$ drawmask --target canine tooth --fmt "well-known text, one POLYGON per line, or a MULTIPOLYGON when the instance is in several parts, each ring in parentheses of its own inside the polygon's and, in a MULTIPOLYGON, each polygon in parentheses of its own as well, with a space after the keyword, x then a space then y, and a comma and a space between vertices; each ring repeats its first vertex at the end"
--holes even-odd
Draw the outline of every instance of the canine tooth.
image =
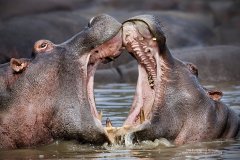
POLYGON ((102 109, 98 114, 98 118, 101 122, 102 120, 102 114, 103 116, 102 109))
POLYGON ((153 37, 152 40, 155 41, 158 39, 155 37, 153 37))
POLYGON ((112 127, 112 124, 110 119, 108 117, 106 120, 106 127, 112 127))
POLYGON ((143 107, 140 109, 140 124, 141 124, 145 121, 145 117, 143 107))

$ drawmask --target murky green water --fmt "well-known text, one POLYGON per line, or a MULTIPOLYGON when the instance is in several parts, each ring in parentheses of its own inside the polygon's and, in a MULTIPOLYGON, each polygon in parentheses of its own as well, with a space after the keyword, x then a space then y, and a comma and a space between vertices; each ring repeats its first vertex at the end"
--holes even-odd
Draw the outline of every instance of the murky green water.
MULTIPOLYGON (((77 159, 81 158, 98 159, 138 159, 142 158, 153 159, 240 159, 240 139, 234 140, 221 141, 221 140, 204 143, 197 143, 189 145, 185 145, 178 147, 171 145, 167 140, 162 139, 151 142, 143 142, 137 145, 123 146, 103 146, 81 145, 76 142, 57 141, 52 144, 32 149, 26 149, 6 151, 0 151, 0 159, 41 159, 45 158, 50 159, 77 159)), ((103 125, 107 117, 111 119, 114 126, 121 126, 128 113, 135 89, 135 86, 130 84, 109 84, 105 85, 97 85, 95 88, 95 93, 98 109, 103 111, 103 125)), ((227 104, 238 111, 240 111, 240 81, 239 83, 227 84, 217 84, 219 85, 206 84, 208 88, 218 88, 224 92, 224 96, 222 100, 227 104)))

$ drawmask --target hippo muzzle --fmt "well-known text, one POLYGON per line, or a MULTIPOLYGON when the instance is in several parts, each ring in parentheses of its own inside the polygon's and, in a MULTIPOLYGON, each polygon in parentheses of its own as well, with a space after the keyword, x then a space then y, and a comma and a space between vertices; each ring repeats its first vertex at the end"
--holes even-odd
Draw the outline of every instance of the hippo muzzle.
POLYGON ((111 126, 107 128, 110 139, 113 143, 130 143, 126 141, 138 142, 144 140, 154 140, 160 138, 165 138, 178 145, 188 143, 212 140, 220 138, 233 138, 237 136, 240 128, 240 120, 238 116, 235 112, 220 101, 222 93, 218 91, 210 91, 204 88, 198 81, 198 71, 196 66, 188 62, 183 62, 172 56, 166 44, 166 38, 161 29, 160 21, 157 16, 147 15, 144 15, 131 18, 123 23, 122 29, 123 45, 127 50, 138 61, 138 78, 135 95, 133 101, 129 114, 122 127, 116 128, 111 126))

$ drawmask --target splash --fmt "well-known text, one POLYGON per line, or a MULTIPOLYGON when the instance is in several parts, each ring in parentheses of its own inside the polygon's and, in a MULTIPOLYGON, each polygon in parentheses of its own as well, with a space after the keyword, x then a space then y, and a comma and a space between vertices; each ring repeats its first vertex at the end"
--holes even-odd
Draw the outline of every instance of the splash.
POLYGON ((160 148, 158 149, 165 148, 174 147, 174 144, 166 139, 164 138, 156 139, 153 141, 148 140, 144 141, 143 141, 136 143, 133 142, 134 136, 134 134, 132 133, 125 135, 121 137, 122 139, 122 143, 107 145, 109 144, 104 144, 103 147, 107 150, 127 150, 132 149, 130 150, 141 149, 147 149, 160 148))

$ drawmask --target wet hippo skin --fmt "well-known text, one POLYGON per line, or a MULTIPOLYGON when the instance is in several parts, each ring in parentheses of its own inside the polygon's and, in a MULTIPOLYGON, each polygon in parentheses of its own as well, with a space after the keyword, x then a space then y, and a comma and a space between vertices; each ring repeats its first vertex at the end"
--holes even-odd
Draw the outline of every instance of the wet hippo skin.
MULTIPOLYGON (((238 115, 230 108, 220 101, 222 92, 216 91, 208 91, 198 82, 198 69, 192 64, 187 63, 177 59, 170 52, 166 44, 166 38, 160 27, 161 23, 157 16, 145 15, 131 18, 123 23, 123 43, 127 49, 136 59, 138 63, 138 70, 139 74, 136 91, 132 106, 130 110, 129 115, 124 123, 123 128, 128 128, 128 134, 130 129, 134 130, 134 140, 138 142, 144 140, 152 140, 163 137, 173 141, 177 145, 202 141, 207 141, 222 138, 235 138, 239 132, 240 122, 238 115)), ((199 69, 199 74, 202 72, 199 69)), ((122 129, 120 132, 123 133, 122 129)))
POLYGON ((110 56, 113 57, 117 56, 122 45, 121 31, 121 24, 111 17, 107 15, 100 15, 91 19, 88 25, 85 29, 66 41, 60 44, 56 44, 47 40, 40 40, 36 42, 33 48, 33 58, 29 59, 18 59, 12 58, 10 62, 0 66, 0 148, 10 149, 36 146, 49 143, 57 139, 73 139, 83 143, 101 144, 109 141, 105 131, 101 124, 101 118, 96 109, 93 96, 93 76, 97 66, 100 63, 110 56))

